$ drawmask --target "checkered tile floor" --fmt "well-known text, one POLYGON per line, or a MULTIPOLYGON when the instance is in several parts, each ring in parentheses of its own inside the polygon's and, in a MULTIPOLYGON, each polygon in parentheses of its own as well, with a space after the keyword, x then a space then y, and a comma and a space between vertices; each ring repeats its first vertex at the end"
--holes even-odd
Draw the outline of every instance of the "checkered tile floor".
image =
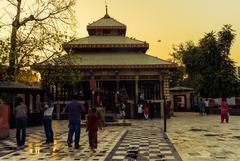
MULTIPOLYGON (((39 160, 61 160, 65 161, 78 160, 82 160, 91 161, 96 160, 100 161, 105 160, 106 157, 110 152, 126 131, 123 127, 107 127, 103 130, 99 132, 98 143, 98 149, 96 153, 94 153, 89 149, 88 142, 88 137, 86 131, 85 133, 85 128, 82 128, 81 135, 81 139, 80 144, 81 146, 79 150, 75 150, 74 148, 69 148, 66 146, 67 134, 67 122, 54 122, 55 141, 53 145, 44 144, 45 140, 45 135, 43 131, 42 127, 35 128, 31 128, 27 129, 27 142, 26 140, 27 147, 21 150, 16 150, 16 141, 15 137, 11 137, 4 140, 0 140, 0 160, 10 160, 14 161, 23 160, 30 160, 34 161, 39 160)), ((13 130, 11 136, 15 136, 14 131, 13 130)))
POLYGON ((134 160, 145 161, 181 161, 180 157, 173 146, 170 142, 165 134, 158 128, 154 128, 146 126, 145 127, 143 123, 143 126, 141 126, 133 128, 129 128, 129 131, 122 137, 121 141, 117 144, 113 150, 109 155, 106 160, 117 161, 130 161, 134 160))
MULTIPOLYGON (((0 140, 0 157, 4 156, 10 153, 17 151, 16 144, 16 139, 15 134, 12 130, 11 137, 8 138, 3 140, 0 140)), ((43 138, 45 137, 45 133, 44 135, 43 131, 37 131, 37 133, 30 133, 30 131, 27 131, 27 133, 26 142, 30 145, 41 144, 42 141, 43 143, 43 138)), ((56 133, 55 135, 57 136, 61 134, 56 133)))
POLYGON ((11 137, 4 140, 0 140, 0 161, 9 160, 13 161, 26 160, 36 161, 37 160, 48 160, 50 161, 55 160, 70 161, 74 160, 89 161, 134 161, 132 160, 145 161, 149 160, 152 161, 181 161, 181 159, 167 138, 161 130, 159 124, 159 120, 155 121, 131 121, 132 126, 115 126, 105 127, 103 131, 99 131, 98 142, 98 148, 96 153, 94 153, 89 149, 87 133, 85 132, 85 128, 82 128, 81 133, 80 149, 76 150, 73 148, 68 148, 66 144, 68 128, 67 127, 68 121, 53 121, 53 125, 55 141, 53 145, 44 144, 45 138, 43 127, 32 127, 27 129, 27 142, 26 140, 27 147, 21 150, 17 150, 16 147, 15 130, 11 130, 11 137))

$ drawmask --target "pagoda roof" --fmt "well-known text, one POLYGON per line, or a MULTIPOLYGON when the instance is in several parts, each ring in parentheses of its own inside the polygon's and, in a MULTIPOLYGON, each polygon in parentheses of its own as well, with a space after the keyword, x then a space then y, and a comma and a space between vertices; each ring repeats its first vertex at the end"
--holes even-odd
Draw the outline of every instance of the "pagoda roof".
POLYGON ((97 29, 101 28, 108 29, 126 29, 126 25, 118 21, 106 14, 105 16, 98 20, 92 23, 87 26, 87 29, 97 29))
POLYGON ((148 43, 143 41, 137 40, 136 39, 123 36, 89 36, 87 37, 82 38, 75 40, 73 40, 63 45, 64 49, 75 48, 106 48, 111 47, 109 48, 129 47, 144 47, 148 49, 149 45, 148 43))
MULTIPOLYGON (((150 69, 157 68, 177 68, 176 64, 169 62, 153 56, 142 53, 132 52, 115 53, 107 52, 101 52, 103 53, 96 52, 93 52, 89 53, 82 53, 80 54, 76 53, 68 55, 61 57, 56 60, 58 67, 63 66, 69 66, 78 68, 83 69, 98 69, 119 68, 123 69, 130 68, 152 68, 150 69)), ((44 64, 37 64, 35 69, 40 69, 42 65, 43 69, 44 68, 44 64)))

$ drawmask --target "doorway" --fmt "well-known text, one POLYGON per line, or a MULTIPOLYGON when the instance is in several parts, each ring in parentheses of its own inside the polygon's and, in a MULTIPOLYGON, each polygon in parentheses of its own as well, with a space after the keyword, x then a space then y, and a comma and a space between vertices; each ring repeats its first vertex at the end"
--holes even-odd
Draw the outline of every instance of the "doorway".
POLYGON ((182 112, 187 111, 186 100, 186 95, 174 95, 174 111, 178 112, 182 112))

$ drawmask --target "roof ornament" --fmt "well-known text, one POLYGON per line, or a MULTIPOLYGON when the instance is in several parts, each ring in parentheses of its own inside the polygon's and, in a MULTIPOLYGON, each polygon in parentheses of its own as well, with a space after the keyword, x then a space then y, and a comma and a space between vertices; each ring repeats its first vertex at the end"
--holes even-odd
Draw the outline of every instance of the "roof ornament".
POLYGON ((107 0, 105 0, 106 13, 104 17, 105 18, 110 18, 109 14, 108 16, 108 11, 107 0))

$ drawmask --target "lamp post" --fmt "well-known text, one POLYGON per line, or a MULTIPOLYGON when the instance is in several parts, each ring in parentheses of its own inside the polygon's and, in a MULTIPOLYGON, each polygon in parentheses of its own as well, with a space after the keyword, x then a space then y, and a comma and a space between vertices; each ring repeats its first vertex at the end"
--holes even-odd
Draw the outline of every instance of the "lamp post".
POLYGON ((163 113, 164 115, 163 114, 164 120, 164 132, 168 131, 167 130, 167 116, 166 101, 166 97, 164 93, 164 76, 161 82, 162 83, 161 87, 162 91, 163 107, 163 113))
MULTIPOLYGON (((164 117, 163 115, 164 119, 164 132, 167 132, 167 116, 166 101, 166 97, 164 93, 164 75, 163 78, 161 82, 162 83, 161 87, 162 85, 162 93, 163 105, 163 109, 164 117)), ((159 43, 161 43, 163 41, 159 39, 159 40, 156 41, 159 43)))
POLYGON ((164 95, 163 97, 164 101, 163 99, 164 103, 164 132, 167 132, 167 114, 166 103, 166 99, 164 95))

